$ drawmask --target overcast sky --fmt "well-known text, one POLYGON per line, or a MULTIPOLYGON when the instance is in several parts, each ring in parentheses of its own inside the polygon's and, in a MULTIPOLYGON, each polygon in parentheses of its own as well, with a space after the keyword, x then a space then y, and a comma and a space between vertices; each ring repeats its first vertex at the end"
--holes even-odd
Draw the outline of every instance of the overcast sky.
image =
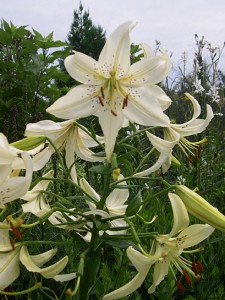
MULTIPOLYGON (((182 52, 188 51, 190 56, 193 54, 194 41, 194 34, 202 35, 215 46, 222 46, 225 40, 225 0, 121 0, 81 0, 85 10, 89 10, 90 16, 95 25, 101 25, 106 31, 108 35, 119 25, 123 22, 130 20, 138 21, 138 25, 133 30, 131 36, 131 41, 135 43, 143 42, 147 43, 154 48, 155 44, 155 39, 161 41, 164 48, 173 54, 172 59, 174 63, 179 61, 182 52)), ((52 31, 54 32, 54 39, 65 40, 73 19, 73 11, 79 7, 80 0, 0 0, 0 17, 8 21, 12 21, 16 26, 24 25, 28 25, 46 35, 52 31)))

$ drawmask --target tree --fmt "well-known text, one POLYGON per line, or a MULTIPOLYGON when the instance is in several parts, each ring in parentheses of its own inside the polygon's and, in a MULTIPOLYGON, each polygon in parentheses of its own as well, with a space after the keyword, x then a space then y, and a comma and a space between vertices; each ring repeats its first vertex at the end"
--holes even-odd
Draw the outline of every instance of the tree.
MULTIPOLYGON (((73 22, 72 22, 70 30, 67 36, 67 42, 71 47, 67 49, 76 51, 81 52, 97 60, 102 49, 105 43, 106 37, 106 33, 100 25, 96 26, 93 23, 90 17, 89 11, 85 11, 81 3, 80 4, 78 10, 74 10, 73 22)), ((65 82, 58 81, 58 86, 63 88, 64 87, 70 87, 74 85, 80 84, 70 77, 69 76, 65 84, 65 82)), ((60 59, 60 67, 63 72, 67 74, 64 65, 64 59, 60 59)), ((67 88, 65 88, 64 92, 67 92, 67 88)), ((68 56, 70 52, 68 51, 68 56)))
POLYGON ((70 31, 67 37, 68 38, 68 42, 75 50, 86 54, 97 60, 102 49, 105 43, 105 32, 100 25, 95 26, 90 18, 89 11, 85 11, 81 3, 80 2, 79 9, 74 11, 74 18, 71 27, 70 31))

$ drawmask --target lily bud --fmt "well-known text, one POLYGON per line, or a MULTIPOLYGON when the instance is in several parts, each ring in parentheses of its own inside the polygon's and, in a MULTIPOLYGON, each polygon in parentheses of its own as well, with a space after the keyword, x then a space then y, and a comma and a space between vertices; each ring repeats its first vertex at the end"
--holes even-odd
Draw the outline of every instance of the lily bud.
POLYGON ((177 167, 181 167, 181 163, 180 162, 177 158, 172 155, 171 162, 172 166, 177 167))
POLYGON ((202 197, 201 196, 190 189, 183 185, 177 185, 175 189, 176 193, 181 199, 185 205, 189 213, 196 217, 202 221, 221 231, 225 232, 225 216, 220 212, 219 212, 217 208, 213 206, 209 203, 202 197))
POLYGON ((15 142, 11 143, 10 145, 20 150, 27 151, 31 150, 37 147, 46 141, 46 137, 44 136, 31 136, 15 142))

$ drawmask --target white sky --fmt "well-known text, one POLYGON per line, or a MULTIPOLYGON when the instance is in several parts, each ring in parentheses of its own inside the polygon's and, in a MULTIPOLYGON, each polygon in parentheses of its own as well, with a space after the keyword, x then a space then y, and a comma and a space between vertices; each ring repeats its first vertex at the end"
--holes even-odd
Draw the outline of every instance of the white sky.
MULTIPOLYGON (((155 44, 155 40, 161 40, 163 48, 173 53, 172 60, 177 63, 181 56, 182 52, 187 51, 191 56, 194 50, 194 34, 197 33, 200 38, 203 34, 206 39, 211 42, 213 46, 222 46, 225 40, 225 0, 121 0, 81 0, 85 10, 89 10, 90 16, 95 25, 101 25, 106 31, 108 35, 119 25, 123 22, 130 20, 138 21, 138 25, 133 30, 131 34, 131 41, 135 43, 144 42, 154 48, 155 44)), ((0 0, 0 18, 3 18, 7 21, 12 21, 15 26, 29 25, 44 35, 54 31, 54 39, 65 40, 73 19, 73 11, 79 7, 80 0, 0 0)))

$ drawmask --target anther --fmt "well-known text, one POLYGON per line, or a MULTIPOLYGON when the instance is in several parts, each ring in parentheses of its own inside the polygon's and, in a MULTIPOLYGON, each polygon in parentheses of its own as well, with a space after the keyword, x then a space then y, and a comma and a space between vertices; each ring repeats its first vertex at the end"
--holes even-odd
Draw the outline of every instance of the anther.
POLYGON ((102 86, 100 90, 101 92, 102 98, 105 99, 103 87, 102 86))
POLYGON ((183 270, 183 274, 187 282, 191 287, 192 285, 192 283, 188 274, 185 270, 183 270))
POLYGON ((17 227, 13 227, 15 226, 11 223, 13 222, 9 222, 11 228, 15 236, 17 237, 18 241, 20 241, 22 237, 20 232, 18 228, 17 227))
POLYGON ((195 274, 197 277, 198 273, 197 266, 195 262, 192 262, 192 270, 195 274))
POLYGON ((128 102, 128 94, 123 100, 123 104, 122 108, 123 110, 126 106, 127 108, 128 102))
POLYGON ((186 291, 186 288, 177 280, 176 279, 176 284, 179 289, 183 291, 186 291))
POLYGON ((12 247, 13 250, 15 250, 15 245, 13 239, 10 237, 9 236, 10 243, 12 247))
POLYGON ((193 161, 191 157, 189 155, 187 158, 190 163, 193 164, 193 161))
POLYGON ((111 111, 112 115, 117 116, 116 111, 115 113, 112 109, 111 111))
POLYGON ((197 262, 198 268, 201 273, 205 272, 204 271, 202 263, 198 260, 197 262))
POLYGON ((98 97, 99 101, 102 107, 104 107, 103 99, 99 96, 98 97))

